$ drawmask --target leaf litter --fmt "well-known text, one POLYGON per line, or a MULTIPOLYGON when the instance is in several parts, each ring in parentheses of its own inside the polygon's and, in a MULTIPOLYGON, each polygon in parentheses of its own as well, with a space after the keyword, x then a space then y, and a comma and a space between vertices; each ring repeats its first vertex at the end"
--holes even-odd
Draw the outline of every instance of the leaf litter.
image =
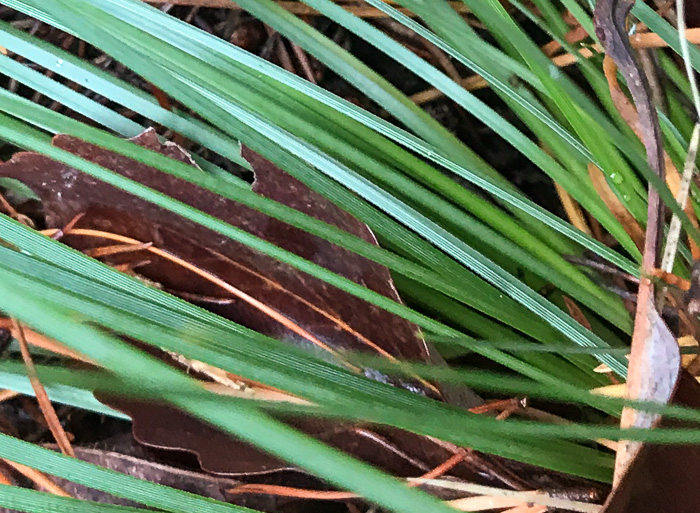
MULTIPOLYGON (((413 324, 275 260, 96 179, 35 153, 19 153, 0 167, 0 177, 18 180, 39 196, 44 217, 34 221, 58 240, 153 285, 249 328, 303 348, 367 376, 434 399, 453 401, 455 394, 422 379, 395 378, 367 368, 358 368, 343 359, 344 352, 363 352, 392 359, 440 363, 440 358, 413 324)), ((225 434, 172 407, 101 394, 98 399, 133 418, 133 439, 167 460, 191 453, 203 471, 247 481, 229 500, 250 505, 250 497, 285 497, 291 493, 306 500, 337 497, 330 490, 313 496, 320 483, 291 466, 225 434)), ((519 490, 550 489, 564 494, 577 480, 385 426, 366 426, 304 418, 285 418, 286 422, 324 442, 395 475, 406 478, 450 476, 454 479, 519 490)), ((63 134, 53 138, 54 145, 170 196, 247 231, 397 301, 401 301, 388 269, 290 225, 128 158, 63 134)), ((254 191, 377 245, 376 239, 367 226, 245 147, 242 153, 255 169, 254 191)), ((262 399, 296 401, 304 400, 179 355, 162 351, 159 357, 210 383, 210 388, 262 399)), ((174 143, 162 143, 151 128, 134 138, 133 142, 192 166, 192 173, 200 172, 186 151, 174 143)), ((468 389, 460 389, 458 404, 466 408, 482 407, 483 401, 468 389)), ((582 483, 590 499, 600 496, 599 486, 582 483)), ((28 330, 29 340, 50 347, 51 342, 28 330)), ((256 502, 255 506, 267 510, 271 505, 256 502)))

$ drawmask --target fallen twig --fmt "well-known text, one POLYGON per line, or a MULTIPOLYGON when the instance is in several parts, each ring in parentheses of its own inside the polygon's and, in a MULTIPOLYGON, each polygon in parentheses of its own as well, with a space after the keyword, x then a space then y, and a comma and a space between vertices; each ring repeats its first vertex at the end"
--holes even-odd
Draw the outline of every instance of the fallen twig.
POLYGON ((59 447, 64 454, 69 456, 74 457, 74 451, 67 435, 61 424, 45 389, 40 381, 30 354, 27 341, 24 335, 24 331, 20 323, 13 319, 13 323, 19 344, 22 357, 27 369, 27 374, 34 392, 40 408, 50 430, 59 447))

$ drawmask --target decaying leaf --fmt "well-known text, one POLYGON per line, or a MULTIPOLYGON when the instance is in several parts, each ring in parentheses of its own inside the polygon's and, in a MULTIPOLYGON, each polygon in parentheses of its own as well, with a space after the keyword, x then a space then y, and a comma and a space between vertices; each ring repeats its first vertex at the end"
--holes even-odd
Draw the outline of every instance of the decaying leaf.
MULTIPOLYGON (((0 167, 0 177, 19 179, 41 198, 48 227, 60 228, 70 224, 61 241, 138 276, 150 283, 252 329, 332 357, 332 351, 360 351, 413 361, 439 361, 439 356, 431 351, 414 325, 282 263, 140 199, 47 158, 31 153, 21 153, 0 167)), ((301 256, 392 299, 400 301, 388 270, 384 267, 259 212, 124 157, 71 137, 58 135, 53 144, 190 205, 301 256)), ((572 480, 525 465, 463 449, 414 434, 387 427, 349 425, 316 419, 285 419, 287 423, 350 454, 398 476, 417 477, 461 453, 464 457, 448 474, 475 482, 519 489, 566 488, 572 480)), ((293 468, 179 411, 166 406, 109 397, 107 403, 132 417, 134 438, 152 448, 195 453, 203 469, 215 473, 240 476, 270 476, 293 468)), ((246 148, 244 154, 256 171, 255 191, 375 244, 375 238, 367 226, 246 148)), ((365 375, 442 401, 446 395, 429 383, 418 380, 394 379, 367 368, 365 375)), ((192 165, 189 156, 174 144, 160 144, 154 131, 145 131, 134 142, 192 165)), ((457 392, 460 406, 469 408, 481 403, 479 398, 466 388, 457 392)), ((217 376, 216 369, 203 369, 207 378, 238 380, 237 376, 217 376)))
MULTIPOLYGON (((429 361, 432 357, 416 326, 275 260, 57 162, 33 153, 20 153, 0 168, 0 176, 21 180, 42 199, 47 227, 63 227, 72 222, 61 241, 86 252, 115 246, 111 236, 126 237, 150 244, 124 252, 100 250, 105 260, 124 269, 135 266, 138 275, 164 289, 178 293, 208 309, 262 333, 319 351, 332 350, 368 351, 410 360, 429 361), (238 289, 284 317, 281 323, 258 307, 177 264, 150 251, 151 247, 161 248, 238 289)), ((68 136, 56 136, 53 144, 165 193, 306 258, 393 299, 400 300, 387 269, 325 241, 258 212, 139 163, 68 136)), ((148 445, 195 452, 206 470, 228 474, 244 474, 277 471, 288 467, 171 408, 113 399, 108 402, 133 416, 135 438, 148 445)), ((450 451, 424 439, 406 434, 378 433, 346 427, 307 423, 303 429, 397 474, 416 476, 451 457, 450 451)), ((368 227, 252 152, 244 153, 256 169, 254 190, 371 242, 377 243, 368 227)), ((146 131, 135 139, 136 143, 192 165, 189 156, 175 144, 160 144, 154 131, 146 131)), ((434 389, 421 382, 405 380, 393 382, 422 394, 437 397, 434 389)), ((367 374, 386 381, 393 381, 377 372, 367 374)), ((466 399, 474 406, 478 398, 472 395, 466 399)))
MULTIPOLYGON (((631 372, 627 384, 627 395, 639 400, 652 401, 664 404, 670 402, 681 368, 680 352, 674 337, 652 303, 647 308, 648 318, 644 325, 644 330, 636 329, 635 336, 643 337, 642 349, 632 354, 629 365, 636 370, 631 372)), ((659 415, 627 408, 622 412, 621 427, 651 428, 659 421, 659 415)), ((640 442, 622 442, 618 450, 616 464, 619 474, 623 473, 641 446, 640 442)), ((653 302, 653 295, 645 298, 648 302, 653 302)), ((641 323, 638 315, 636 323, 641 323)))
MULTIPOLYGON (((299 512, 298 499, 271 496, 263 494, 235 494, 231 492, 243 484, 239 480, 192 471, 154 461, 154 457, 139 447, 121 437, 99 444, 108 448, 75 447, 75 458, 140 479, 217 500, 230 503, 260 511, 279 513, 299 512)), ((54 481, 73 497, 103 504, 113 504, 144 509, 150 509, 138 503, 109 494, 100 490, 89 488, 69 480, 53 477, 54 481)), ((275 483, 282 482, 299 487, 310 486, 314 484, 305 475, 285 475, 267 477, 266 482, 275 483)), ((0 509, 2 513, 10 510, 0 509)), ((56 446, 47 446, 55 450, 56 446)))
MULTIPOLYGON (((695 445, 656 445, 633 442, 620 443, 616 462, 618 479, 607 501, 602 513, 688 512, 695 511, 700 499, 700 493, 693 478, 700 472, 700 448, 695 445)), ((682 367, 679 345, 654 306, 652 295, 640 294, 640 301, 647 301, 647 317, 645 322, 638 317, 636 322, 645 329, 637 333, 643 342, 632 356, 630 363, 630 377, 628 381, 626 395, 637 399, 700 408, 700 383, 682 367)), ((621 423, 622 427, 654 428, 659 427, 675 428, 688 427, 687 423, 663 418, 656 414, 625 409, 621 423)))
MULTIPOLYGON (((238 485, 240 481, 193 472, 154 462, 144 458, 142 454, 136 455, 125 454, 117 450, 108 450, 95 448, 75 447, 75 458, 135 477, 218 500, 227 500, 226 490, 238 485)), ((130 506, 138 506, 138 504, 128 500, 119 498, 102 491, 89 488, 65 479, 55 478, 53 479, 72 496, 78 498, 103 503, 130 506)), ((56 446, 47 446, 53 450, 56 446)))
MULTIPOLYGON (((128 237, 162 248, 211 273, 277 311, 321 341, 332 341, 333 348, 351 351, 382 351, 407 360, 425 360, 429 358, 427 347, 414 325, 280 262, 127 193, 61 164, 36 154, 20 153, 2 167, 1 176, 20 180, 40 196, 44 206, 47 226, 61 228, 82 214, 74 228, 98 230, 128 237)), ((59 135, 53 139, 56 146, 117 172, 308 259, 392 299, 399 300, 387 269, 323 240, 249 208, 139 163, 68 136, 59 135)), ((254 191, 280 201, 371 242, 376 242, 368 227, 251 152, 246 153, 258 170, 254 191)), ((135 251, 124 257, 130 261, 149 261, 138 267, 138 273, 168 290, 183 291, 203 298, 232 297, 218 286, 151 254, 135 251)), ((299 345, 308 346, 313 344, 246 301, 236 300, 223 304, 204 304, 208 309, 262 333, 299 345)), ((83 251, 115 243, 101 238, 75 235, 75 231, 62 240, 83 251)), ((161 147, 154 131, 146 131, 134 141, 154 151, 161 147)), ((183 162, 192 163, 184 151, 167 142, 162 152, 183 162)))
MULTIPOLYGON (((655 513, 662 512, 685 513, 695 512, 700 501, 700 489, 697 485, 697 476, 700 471, 700 445, 665 445, 643 444, 615 487, 601 513, 655 513)), ((700 386, 696 380, 685 372, 681 372, 670 403, 700 409, 700 386)), ((681 422, 662 419, 653 427, 677 428, 690 427, 681 422)))

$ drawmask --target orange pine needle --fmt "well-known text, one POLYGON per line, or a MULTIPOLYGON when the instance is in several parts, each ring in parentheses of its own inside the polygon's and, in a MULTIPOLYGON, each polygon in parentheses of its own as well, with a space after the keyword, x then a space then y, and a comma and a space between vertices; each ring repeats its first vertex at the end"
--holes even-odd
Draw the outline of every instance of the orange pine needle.
POLYGON ((240 494, 251 493, 300 498, 318 500, 339 500, 357 498, 357 494, 351 492, 333 491, 326 491, 303 489, 277 485, 257 484, 243 484, 228 490, 230 494, 240 494))
MULTIPOLYGON (((338 353, 332 348, 279 312, 209 272, 202 269, 166 251, 151 245, 146 250, 179 265, 216 285, 253 306, 297 334, 338 357, 338 353)), ((140 241, 124 236, 112 233, 89 229, 72 229, 69 234, 73 235, 103 238, 121 242, 130 245, 140 245, 145 244, 140 241)))
POLYGON ((15 462, 7 459, 2 459, 2 461, 17 471, 40 487, 52 494, 65 497, 70 497, 72 496, 61 487, 55 483, 47 476, 35 469, 15 462))
POLYGON ((37 401, 51 432, 62 452, 66 455, 73 457, 75 456, 74 452, 67 435, 61 424, 45 389, 40 381, 29 351, 27 341, 24 335, 24 330, 19 322, 13 319, 14 326, 16 331, 22 357, 27 369, 27 375, 29 379, 36 396, 37 401))
MULTIPOLYGON (((154 246, 150 243, 144 243, 132 238, 112 233, 89 229, 74 229, 70 225, 63 229, 63 233, 80 236, 95 237, 116 241, 134 248, 142 249, 157 255, 179 265, 218 286, 236 297, 240 298, 297 334, 332 354, 347 367, 356 372, 361 370, 342 359, 339 353, 284 315, 218 277, 175 255, 154 246)), ((323 315, 344 330, 350 333, 383 356, 395 362, 395 357, 353 329, 345 322, 297 295, 283 288, 276 282, 232 260, 226 259, 229 263, 242 269, 265 281, 269 285, 293 297, 315 311, 323 315)), ((435 386, 419 377, 420 382, 440 396, 439 390, 435 386)), ((76 223, 72 221, 72 226, 76 223)))
MULTIPOLYGON (((243 484, 228 490, 231 494, 240 494, 251 493, 290 497, 317 500, 340 500, 358 498, 359 496, 353 492, 333 491, 324 491, 304 489, 277 485, 257 484, 243 484)), ((460 448, 460 451, 441 464, 430 471, 422 475, 419 479, 434 479, 444 474, 462 461, 466 456, 466 450, 460 448)), ((412 482, 407 485, 413 487, 420 486, 420 482, 412 482)))
MULTIPOLYGON (((460 448, 460 450, 447 460, 430 471, 422 475, 419 479, 435 479, 443 475, 463 461, 467 455, 467 450, 460 448)), ((413 487, 421 485, 418 482, 411 482, 407 485, 413 487)))
POLYGON ((666 272, 660 269, 652 269, 650 272, 651 275, 661 280, 670 285, 678 288, 684 291, 688 291, 691 285, 690 281, 677 276, 675 274, 666 272))
MULTIPOLYGON (((32 345, 51 352, 70 358, 90 364, 96 363, 81 354, 71 350, 63 345, 49 338, 26 327, 23 330, 25 340, 32 345)), ((12 331, 14 337, 19 338, 11 319, 0 317, 0 329, 8 329, 12 331)))
POLYGON ((87 256, 94 258, 98 258, 124 253, 136 252, 141 250, 145 250, 152 246, 152 243, 130 244, 125 244, 105 246, 91 249, 84 252, 87 256))
POLYGON ((60 230, 63 233, 67 233, 71 232, 77 223, 84 217, 85 213, 81 212, 73 217, 63 228, 64 229, 60 230))

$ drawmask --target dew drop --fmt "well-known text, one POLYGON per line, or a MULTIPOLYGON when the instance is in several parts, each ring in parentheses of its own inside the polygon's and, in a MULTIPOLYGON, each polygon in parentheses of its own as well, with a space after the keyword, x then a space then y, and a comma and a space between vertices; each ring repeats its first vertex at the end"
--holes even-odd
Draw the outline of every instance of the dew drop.
POLYGON ((617 173, 613 173, 609 175, 612 182, 618 185, 622 184, 624 181, 623 177, 617 173))
POLYGON ((560 68, 554 64, 550 64, 548 71, 551 78, 556 79, 560 78, 562 74, 560 68))

